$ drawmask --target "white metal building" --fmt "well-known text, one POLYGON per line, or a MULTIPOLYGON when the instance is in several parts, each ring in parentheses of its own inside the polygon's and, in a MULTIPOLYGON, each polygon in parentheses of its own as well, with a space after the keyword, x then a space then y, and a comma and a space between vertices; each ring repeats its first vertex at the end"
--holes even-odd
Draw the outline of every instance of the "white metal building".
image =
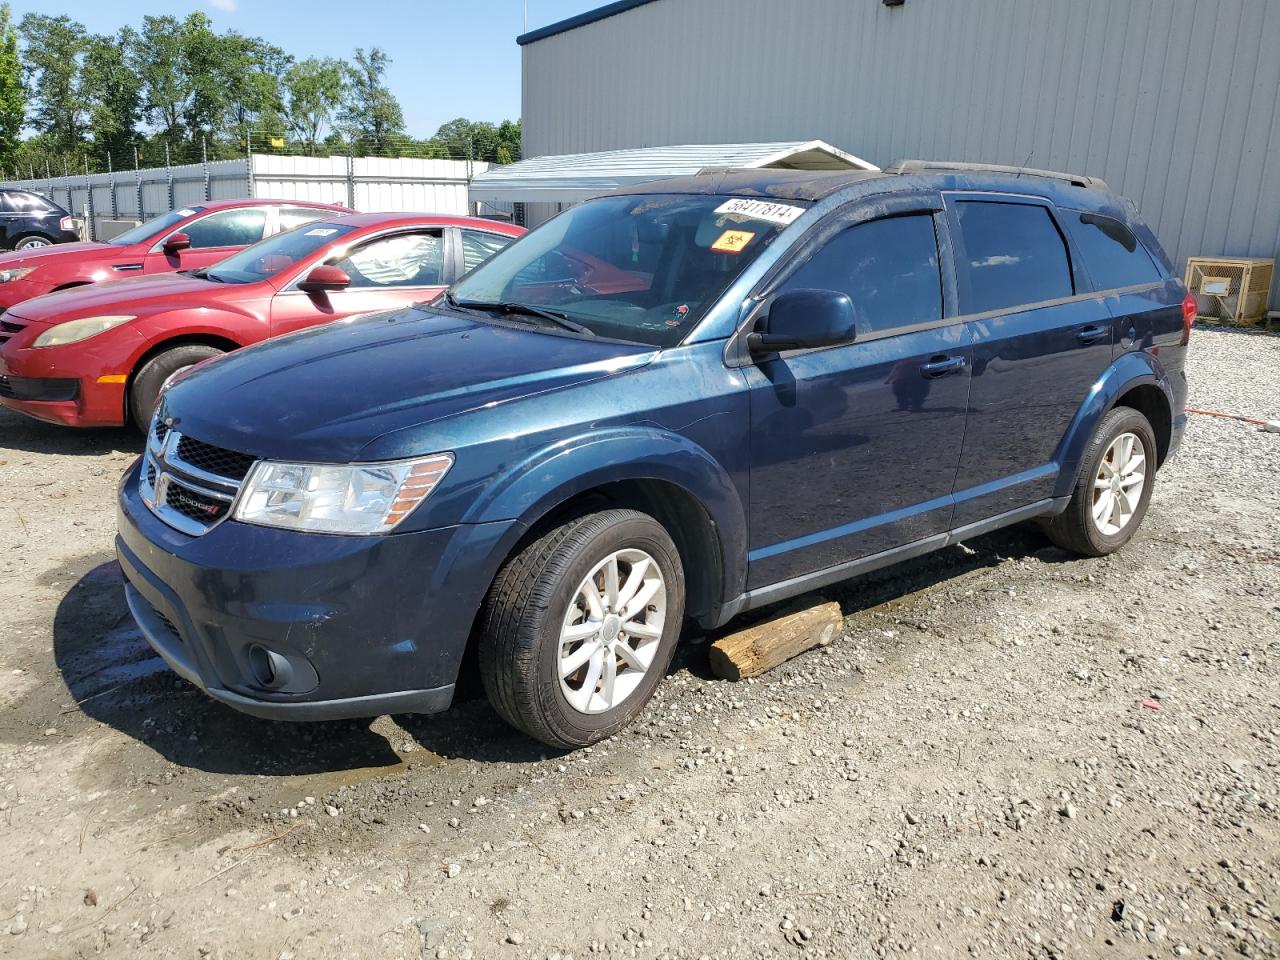
POLYGON ((963 160, 1065 170, 1099 176, 1136 204, 1178 264, 1191 255, 1276 256, 1280 240, 1280 0, 840 0, 624 0, 523 36, 523 156, 560 155, 663 145, 824 139, 883 167, 898 158, 963 160))

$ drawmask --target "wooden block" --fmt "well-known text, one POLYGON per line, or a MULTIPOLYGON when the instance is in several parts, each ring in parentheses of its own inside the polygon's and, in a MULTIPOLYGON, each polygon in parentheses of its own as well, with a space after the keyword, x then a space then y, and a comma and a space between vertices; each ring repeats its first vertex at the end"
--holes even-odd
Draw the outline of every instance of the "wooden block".
POLYGON ((813 647, 829 645, 843 629, 843 615, 838 602, 823 602, 821 598, 810 597, 792 605, 767 620, 755 623, 718 639, 710 649, 710 664, 714 673, 721 678, 735 681, 759 675, 813 647))

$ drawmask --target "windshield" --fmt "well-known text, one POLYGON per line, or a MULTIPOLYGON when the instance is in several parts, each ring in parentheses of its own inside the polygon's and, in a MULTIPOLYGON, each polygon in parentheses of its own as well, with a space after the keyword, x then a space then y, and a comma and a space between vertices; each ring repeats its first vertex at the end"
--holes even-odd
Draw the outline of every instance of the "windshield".
POLYGON ((352 232, 355 227, 332 223, 311 223, 263 240, 236 253, 204 271, 202 275, 207 279, 226 283, 245 284, 261 281, 292 267, 341 237, 352 232))
POLYGON ((452 289, 450 300, 456 306, 500 311, 509 319, 527 318, 542 328, 556 329, 537 314, 550 312, 594 335, 664 347, 678 344, 729 284, 773 241, 778 233, 807 209, 804 205, 715 196, 680 194, 606 197, 579 204, 525 236, 468 275, 452 289))
POLYGON ((203 211, 205 207, 190 207, 171 211, 124 232, 106 242, 115 245, 125 246, 146 241, 156 235, 165 231, 195 214, 203 211))

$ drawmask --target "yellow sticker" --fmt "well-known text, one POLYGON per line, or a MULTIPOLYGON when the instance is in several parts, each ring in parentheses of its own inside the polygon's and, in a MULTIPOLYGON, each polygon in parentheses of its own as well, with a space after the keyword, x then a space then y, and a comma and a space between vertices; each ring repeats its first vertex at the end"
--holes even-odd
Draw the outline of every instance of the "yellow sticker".
POLYGON ((735 230, 726 230, 710 247, 711 251, 723 253, 738 254, 743 250, 755 236, 754 232, 735 230))

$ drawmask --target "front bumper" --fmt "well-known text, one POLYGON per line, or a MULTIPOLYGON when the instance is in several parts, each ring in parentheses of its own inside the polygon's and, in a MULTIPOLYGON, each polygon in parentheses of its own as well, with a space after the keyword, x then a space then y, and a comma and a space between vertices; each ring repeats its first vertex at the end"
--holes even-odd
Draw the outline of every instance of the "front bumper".
POLYGON ((474 618, 496 568, 498 549, 515 531, 515 523, 478 524, 378 537, 337 536, 294 532, 227 521, 192 539, 165 525, 140 501, 136 463, 127 473, 119 491, 117 554, 126 579, 128 604, 148 642, 173 669, 217 700, 243 712, 271 719, 312 720, 365 717, 402 712, 431 713, 448 708, 474 618), (263 682, 260 666, 263 649, 287 664, 288 683, 274 689, 263 682))
POLYGON ((149 343, 132 329, 116 329, 78 343, 49 348, 36 348, 30 345, 50 325, 22 321, 23 325, 0 349, 0 405, 40 420, 69 426, 88 427, 118 426, 124 424, 127 373, 149 343))

